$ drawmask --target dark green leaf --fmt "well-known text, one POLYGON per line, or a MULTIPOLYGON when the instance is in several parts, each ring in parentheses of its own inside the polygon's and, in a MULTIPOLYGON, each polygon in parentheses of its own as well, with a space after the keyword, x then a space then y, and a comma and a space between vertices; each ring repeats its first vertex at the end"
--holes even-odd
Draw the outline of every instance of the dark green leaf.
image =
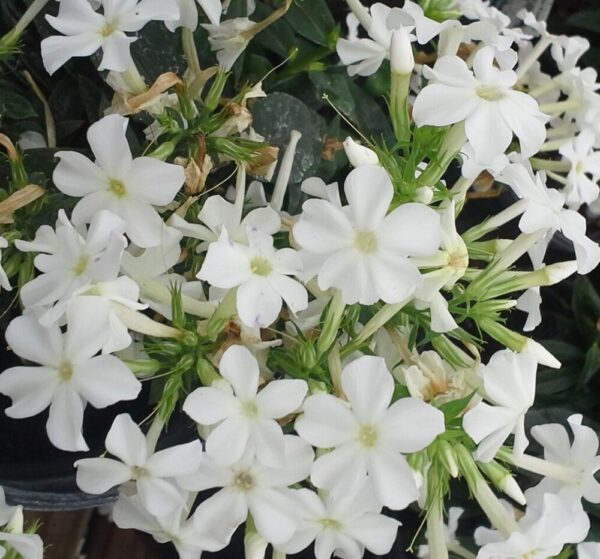
POLYGON ((591 281, 585 277, 581 277, 575 280, 572 297, 572 301, 573 313, 581 334, 590 340, 597 334, 597 330, 596 326, 600 317, 600 297, 596 291, 591 281))
POLYGON ((450 422, 457 417, 464 411, 471 400, 474 394, 469 394, 469 395, 460 399, 456 400, 450 401, 440 406, 439 410, 440 409, 444 414, 446 422, 450 422))
POLYGON ((330 46, 330 34, 335 26, 335 22, 327 5, 324 0, 295 0, 290 9, 284 18, 298 34, 307 39, 323 46, 330 46))
POLYGON ((4 81, 0 85, 0 121, 5 118, 18 119, 24 119, 38 116, 33 106, 27 98, 13 90, 4 81))
POLYGON ((577 384, 578 388, 581 388, 587 385, 600 370, 600 348, 598 343, 594 343, 587 351, 582 371, 577 384))
POLYGON ((600 30, 600 9, 588 9, 579 11, 568 18, 567 23, 572 26, 598 33, 600 30))

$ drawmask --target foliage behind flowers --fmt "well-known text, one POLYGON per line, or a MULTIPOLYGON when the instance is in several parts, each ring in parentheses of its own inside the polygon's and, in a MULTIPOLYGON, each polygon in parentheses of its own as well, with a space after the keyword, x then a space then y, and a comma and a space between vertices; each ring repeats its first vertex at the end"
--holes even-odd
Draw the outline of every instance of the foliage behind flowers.
MULTIPOLYGON (((505 558, 600 557, 599 543, 584 542, 590 529, 589 506, 600 502, 598 437, 579 415, 526 430, 526 415, 535 402, 538 366, 560 368, 558 358, 528 334, 540 324, 541 289, 594 269, 600 263, 600 247, 587 236, 585 213, 598 202, 599 94, 594 70, 577 66, 588 45, 583 38, 552 35, 531 13, 521 12, 519 26, 482 0, 410 2, 398 8, 349 0, 344 32, 320 0, 275 3, 151 0, 36 0, 0 42, 4 63, 15 70, 24 31, 34 19, 41 35, 41 62, 49 74, 71 71, 72 64, 86 64, 80 84, 97 93, 84 143, 75 140, 82 122, 67 133, 46 99, 39 63, 26 61, 28 92, 2 89, 4 135, 0 139, 8 157, 7 185, 0 203, 4 250, 0 282, 4 293, 16 287, 23 312, 6 327, 6 342, 27 364, 0 373, 0 391, 13 401, 5 413, 12 418, 32 417, 48 409, 47 432, 51 443, 65 451, 89 450, 82 430, 87 404, 99 408, 140 397, 142 382, 151 383, 148 425, 139 425, 127 414, 117 414, 105 440, 106 454, 75 461, 78 487, 93 495, 120 488, 112 516, 119 526, 147 531, 159 542, 172 542, 183 559, 227 548, 235 531, 244 524, 246 557, 263 558, 269 545, 279 558, 311 548, 318 559, 387 554, 397 542, 422 557, 505 558), (464 230, 459 225, 470 189, 488 176, 512 192, 512 201, 464 230), (197 426, 197 439, 157 451, 157 442, 175 414, 186 414, 197 426), (483 512, 469 541, 457 537, 461 488, 483 512), (573 246, 573 259, 545 264, 549 247, 559 233, 573 246), (400 531, 396 513, 409 508, 423 523, 416 535, 400 531), (49 150, 54 158, 50 177, 34 165, 49 150), (524 312, 521 329, 506 322, 513 309, 524 312), (534 484, 514 477, 518 469, 538 476, 534 484), (46 108, 41 121, 25 94, 46 108), (542 457, 530 451, 530 437, 543 448, 542 457), (78 151, 56 146, 73 140, 78 151), (341 129, 352 131, 342 144, 341 129)), ((26 550, 6 539, 26 559, 42 556, 31 536, 26 550)))

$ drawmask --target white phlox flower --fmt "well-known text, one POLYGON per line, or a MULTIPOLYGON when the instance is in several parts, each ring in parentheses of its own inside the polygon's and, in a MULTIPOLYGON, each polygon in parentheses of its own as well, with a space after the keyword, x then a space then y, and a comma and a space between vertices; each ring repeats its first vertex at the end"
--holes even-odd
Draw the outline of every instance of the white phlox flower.
POLYGON ((311 472, 311 480, 316 487, 329 489, 336 498, 357 484, 368 480, 381 504, 395 510, 403 509, 418 498, 419 494, 413 474, 402 453, 416 452, 425 448, 445 429, 442 412, 417 398, 403 398, 391 404, 394 387, 394 380, 381 357, 362 356, 342 369, 341 384, 348 402, 329 394, 318 394, 307 397, 303 407, 304 413, 296 420, 295 428, 299 435, 316 447, 334 450, 320 456, 315 462, 311 472))
POLYGON ((0 530, 0 558, 5 557, 8 550, 3 545, 8 545, 10 550, 14 553, 16 551, 21 559, 42 559, 44 545, 39 535, 35 534, 24 533, 24 529, 23 506, 9 506, 6 502, 4 489, 0 486, 0 526, 5 527, 0 530))
POLYGON ((308 388, 305 381, 297 379, 272 380, 259 391, 259 369, 257 361, 245 346, 235 345, 228 348, 222 355, 219 366, 220 373, 227 382, 214 384, 210 387, 199 387, 186 398, 183 408, 186 413, 199 424, 205 426, 214 426, 206 441, 206 451, 210 457, 222 464, 228 466, 239 460, 244 453, 257 458, 260 462, 273 467, 280 465, 284 458, 284 436, 281 428, 276 420, 284 417, 298 410, 301 406, 308 388))
POLYGON ((277 320, 284 300, 290 310, 295 313, 306 308, 308 304, 308 295, 304 286, 290 276, 298 274, 302 268, 302 263, 299 253, 292 248, 276 249, 273 245, 273 237, 256 227, 250 226, 247 230, 248 245, 233 242, 229 237, 227 230, 223 229, 218 240, 210 244, 202 267, 197 277, 213 286, 226 289, 237 288, 236 299, 237 312, 242 322, 251 327, 267 327, 277 320))
POLYGON ((499 449, 511 433, 515 436, 513 453, 517 456, 523 453, 528 444, 524 422, 525 414, 534 402, 537 362, 531 353, 516 353, 509 350, 503 350, 495 353, 490 359, 487 365, 482 365, 480 371, 483 382, 483 396, 488 402, 480 402, 463 416, 463 426, 466 432, 478 445, 475 455, 476 459, 482 462, 488 462, 492 460, 499 449))
POLYGON ((194 514, 195 527, 199 530, 207 530, 216 538, 229 542, 232 534, 250 513, 260 536, 270 543, 276 545, 289 541, 297 529, 300 521, 298 496, 288 487, 305 479, 309 473, 314 457, 313 449, 300 438, 292 435, 285 435, 284 440, 284 459, 280 467, 270 467, 260 464, 248 453, 244 454, 240 460, 228 466, 223 466, 205 453, 197 472, 187 478, 183 478, 178 481, 186 490, 201 491, 213 488, 222 488, 199 505, 194 514))
POLYGON ((134 243, 141 247, 146 248, 159 245, 161 240, 162 219, 153 206, 164 206, 171 203, 185 181, 184 169, 177 165, 166 163, 151 157, 133 158, 126 137, 128 119, 116 114, 104 117, 89 128, 87 138, 95 158, 95 163, 78 152, 59 151, 56 155, 60 160, 53 174, 53 180, 59 190, 65 194, 81 198, 73 210, 72 219, 76 226, 90 222, 95 214, 104 209, 121 217, 126 224, 125 232, 134 243))
POLYGON ((473 147, 478 161, 487 163, 506 151, 514 135, 518 136, 523 156, 531 156, 538 152, 546 137, 545 125, 549 117, 540 112, 537 102, 527 94, 513 89, 518 77, 513 70, 501 70, 493 65, 495 53, 491 47, 482 47, 474 57, 472 72, 463 60, 456 56, 445 56, 437 60, 433 68, 424 68, 424 73, 430 82, 417 96, 413 109, 413 117, 417 125, 444 126, 464 122, 466 136, 473 147))
POLYGON ((114 420, 105 440, 107 452, 119 459, 107 458, 85 458, 74 462, 77 469, 77 484, 83 491, 93 494, 101 494, 116 486, 123 484, 131 480, 135 481, 137 492, 144 507, 155 516, 169 516, 185 504, 184 495, 175 483, 177 477, 189 475, 197 470, 202 456, 202 446, 199 440, 170 447, 156 452, 149 446, 146 436, 128 414, 120 414, 114 420))
POLYGON ((366 482, 339 498, 328 497, 322 498, 308 489, 300 489, 297 493, 301 521, 297 530, 292 539, 277 547, 277 549, 287 554, 296 554, 315 541, 315 559, 329 559, 333 554, 337 557, 359 558, 363 556, 366 549, 377 556, 389 553, 396 538, 399 522, 381 513, 381 506, 366 482))
POLYGON ((250 41, 251 37, 248 33, 256 24, 255 22, 246 17, 237 17, 217 24, 211 23, 202 25, 208 32, 209 36, 208 39, 212 50, 216 52, 217 60, 221 68, 225 71, 230 71, 236 61, 246 48, 250 41))
POLYGON ((61 0, 58 16, 46 16, 47 20, 53 28, 63 34, 45 38, 41 44, 42 59, 47 70, 51 75, 73 57, 82 57, 89 56, 102 48, 103 56, 98 70, 112 70, 122 72, 130 68, 133 64, 130 52, 130 45, 137 38, 126 34, 138 32, 149 22, 154 20, 165 21, 177 21, 180 16, 176 0, 103 0, 101 4, 104 13, 96 12, 89 2, 82 0, 61 0))
POLYGON ((101 282, 108 282, 117 279, 122 256, 127 243, 124 234, 126 223, 113 213, 103 210, 93 216, 87 231, 84 225, 76 229, 66 216, 64 211, 60 209, 55 229, 47 225, 42 225, 37 231, 33 241, 16 240, 15 245, 22 252, 38 252, 34 260, 35 267, 42 273, 22 287, 20 294, 23 305, 27 308, 41 308, 45 310, 38 318, 43 325, 50 325, 62 317, 70 300, 77 295, 83 294, 95 284, 101 282))
POLYGON ((175 20, 166 20, 165 25, 170 31, 174 31, 179 27, 184 27, 192 31, 196 30, 198 23, 198 12, 197 3, 201 7, 211 23, 217 25, 219 24, 222 10, 221 0, 175 0, 179 9, 179 17, 175 20))
POLYGON ((369 305, 381 300, 387 303, 398 303, 410 297, 422 283, 421 274, 408 257, 427 257, 434 253, 441 241, 440 218, 434 210, 422 204, 414 203, 403 204, 388 214, 394 191, 390 178, 381 166, 363 165, 350 172, 343 186, 349 206, 340 207, 330 201, 311 199, 304 203, 300 218, 293 228, 293 236, 301 249, 306 268, 316 271, 319 288, 325 290, 333 287, 341 290, 344 302, 348 304, 359 303, 369 305))
POLYGON ((588 273, 600 263, 600 246, 586 236, 586 222, 584 217, 579 213, 564 208, 565 200, 564 194, 554 189, 550 189, 545 186, 545 177, 542 173, 538 173, 534 176, 530 167, 523 164, 511 164, 505 168, 501 174, 495 178, 500 181, 510 185, 517 195, 528 202, 527 206, 519 222, 519 227, 523 233, 534 233, 538 231, 546 231, 545 237, 536 249, 539 253, 536 260, 541 261, 552 235, 557 231, 561 231, 574 245, 578 271, 581 275, 588 273))
POLYGON ((19 356, 40 366, 18 366, 7 369, 0 376, 0 392, 12 398, 12 405, 5 410, 8 417, 21 418, 34 416, 49 407, 49 416, 46 426, 49 439, 58 448, 70 451, 88 450, 82 434, 83 414, 87 402, 97 408, 103 408, 122 400, 131 400, 137 398, 142 386, 127 366, 113 355, 96 355, 105 343, 108 333, 105 327, 107 309, 97 297, 79 297, 70 303, 67 309, 67 331, 64 335, 56 324, 48 327, 41 326, 34 315, 30 314, 13 319, 6 331, 6 339, 12 350, 19 356))

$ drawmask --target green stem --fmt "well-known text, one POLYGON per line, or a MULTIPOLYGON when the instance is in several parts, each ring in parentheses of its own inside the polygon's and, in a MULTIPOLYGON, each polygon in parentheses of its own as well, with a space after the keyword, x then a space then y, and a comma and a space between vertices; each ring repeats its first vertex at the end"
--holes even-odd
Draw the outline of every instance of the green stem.
POLYGON ((193 32, 186 27, 182 27, 182 47, 188 66, 190 77, 190 81, 193 81, 202 71, 199 60, 197 49, 193 32))

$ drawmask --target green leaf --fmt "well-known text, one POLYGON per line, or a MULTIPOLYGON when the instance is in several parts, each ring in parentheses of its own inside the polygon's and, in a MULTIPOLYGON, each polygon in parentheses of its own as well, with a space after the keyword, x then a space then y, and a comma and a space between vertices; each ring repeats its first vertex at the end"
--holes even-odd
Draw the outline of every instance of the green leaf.
POLYGON ((252 112, 254 120, 253 125, 256 131, 266 138, 266 142, 279 147, 282 154, 288 144, 292 130, 298 130, 302 135, 296 150, 290 183, 300 183, 321 162, 322 144, 326 129, 324 120, 319 115, 293 96, 278 92, 256 102, 252 107, 252 112))
POLYGON ((329 8, 324 0, 295 0, 284 19, 289 23, 296 33, 313 42, 323 46, 331 46, 331 33, 335 26, 335 22, 329 8))
POLYGON ((7 82, 0 82, 0 121, 6 118, 19 120, 38 116, 36 110, 27 98, 13 90, 7 82))
POLYGON ((456 400, 450 401, 440 406, 439 409, 444 413, 445 419, 447 423, 451 421, 460 415, 464 411, 471 400, 473 396, 473 393, 460 399, 456 400))
POLYGON ((572 297, 572 303, 573 313, 581 334, 592 341, 597 334, 597 324, 600 317, 600 297, 596 291, 591 281, 585 277, 581 277, 575 280, 572 297))
POLYGON ((578 388, 582 388, 586 386, 600 370, 600 348, 598 343, 596 342, 587 351, 582 371, 578 380, 577 385, 578 388))

